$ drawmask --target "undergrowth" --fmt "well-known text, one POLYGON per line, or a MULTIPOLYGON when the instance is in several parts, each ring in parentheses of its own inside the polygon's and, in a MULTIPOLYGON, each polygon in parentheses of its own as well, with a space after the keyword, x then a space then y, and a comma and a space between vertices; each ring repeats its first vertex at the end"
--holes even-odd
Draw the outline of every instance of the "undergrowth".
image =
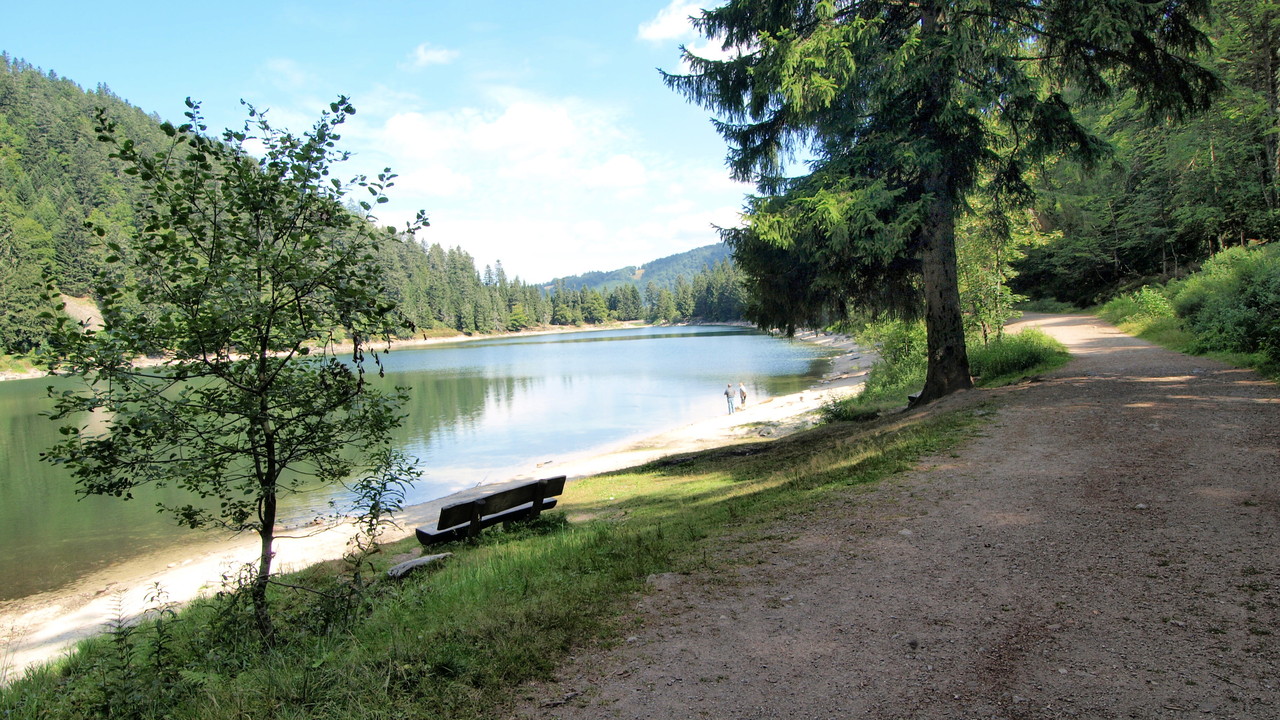
MULTIPOLYGON (((860 394, 828 403, 821 408, 822 418, 828 422, 847 421, 863 421, 875 418, 888 409, 901 407, 907 403, 908 396, 918 391, 924 384, 927 369, 926 338, 923 324, 893 321, 878 324, 858 338, 860 342, 876 345, 881 356, 872 368, 860 394)), ((1070 358, 1061 344, 1038 329, 1028 328, 1016 334, 1002 335, 985 344, 971 340, 967 349, 971 371, 979 386, 994 387, 1007 384, 1059 367, 1070 358)))
POLYGON ((1180 352, 1210 356, 1232 365, 1254 368, 1274 378, 1280 378, 1280 245, 1256 248, 1237 247, 1222 251, 1206 262, 1200 271, 1164 286, 1148 286, 1113 299, 1096 309, 1097 314, 1126 332, 1180 352))

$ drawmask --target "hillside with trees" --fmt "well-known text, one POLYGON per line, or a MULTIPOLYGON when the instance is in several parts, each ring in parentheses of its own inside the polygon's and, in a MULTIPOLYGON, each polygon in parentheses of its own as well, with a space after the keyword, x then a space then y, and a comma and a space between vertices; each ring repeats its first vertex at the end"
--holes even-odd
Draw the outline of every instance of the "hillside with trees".
POLYGON ((1276 8, 1270 3, 1227 0, 1215 4, 1214 20, 1206 28, 1214 47, 1204 61, 1220 78, 1224 87, 1206 111, 1183 119, 1142 113, 1133 95, 1123 95, 1080 116, 1086 127, 1108 142, 1111 152, 1090 175, 1070 163, 1047 163, 1035 184, 1040 196, 1034 208, 1034 225, 1053 240, 1027 245, 1024 258, 1013 264, 1019 275, 1013 282, 1016 290, 1033 297, 1049 297, 1081 305, 1096 303, 1142 284, 1182 277, 1222 249, 1273 242, 1280 225, 1280 130, 1280 37, 1276 24, 1276 8))
POLYGON ((591 288, 603 293, 624 284, 630 284, 640 289, 652 283, 655 287, 673 289, 678 277, 683 277, 688 280, 699 273, 731 257, 731 249, 723 244, 705 246, 654 260, 639 267, 629 266, 610 271, 600 271, 559 278, 547 283, 546 288, 562 281, 567 288, 579 290, 591 288))
MULTIPOLYGON (((25 355, 45 345, 54 326, 46 284, 56 293, 98 301, 91 280, 107 269, 107 244, 137 231, 136 203, 140 189, 138 179, 109 157, 109 149, 99 141, 93 125, 98 108, 144 153, 160 148, 165 138, 160 119, 118 98, 105 84, 88 91, 72 81, 5 54, 0 56, 0 354, 25 355)), ((548 325, 575 325, 636 320, 675 322, 697 318, 738 320, 739 294, 731 266, 711 267, 727 255, 727 248, 717 245, 654 261, 632 275, 658 279, 653 291, 643 296, 637 282, 558 282, 544 288, 508 275, 500 261, 481 267, 462 247, 446 248, 434 243, 383 241, 375 248, 390 299, 398 306, 395 332, 402 337, 456 333, 501 333, 548 325)), ((127 257, 120 275, 121 283, 132 270, 127 257)))

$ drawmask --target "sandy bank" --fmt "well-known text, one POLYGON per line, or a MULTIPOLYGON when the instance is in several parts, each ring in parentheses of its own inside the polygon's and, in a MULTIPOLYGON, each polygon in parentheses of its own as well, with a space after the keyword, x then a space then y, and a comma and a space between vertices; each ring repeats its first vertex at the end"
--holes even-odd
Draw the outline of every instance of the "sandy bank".
MULTIPOLYGON (((256 557, 255 537, 241 537, 236 540, 186 544, 162 553, 132 559, 80 580, 71 586, 17 600, 0 603, 0 683, 33 664, 55 658, 79 640, 97 633, 113 618, 133 616, 148 609, 147 598, 158 583, 171 601, 182 602, 219 588, 222 576, 256 557)), ((824 402, 857 392, 873 359, 844 336, 808 333, 796 337, 841 351, 825 379, 805 392, 770 398, 750 398, 746 408, 732 415, 716 416, 652 436, 561 457, 531 459, 515 479, 565 474, 573 479, 639 465, 668 455, 781 436, 814 424, 815 412, 824 402)), ((285 533, 277 544, 277 567, 287 570, 342 556, 352 532, 347 524, 285 533)), ((415 527, 433 523, 442 505, 463 498, 469 490, 406 509, 397 518, 400 528, 385 535, 387 541, 411 535, 415 527)))
MULTIPOLYGON (((626 329, 645 327, 644 323, 632 321, 596 326, 581 327, 573 326, 554 326, 508 333, 467 335, 463 334, 448 336, 401 338, 388 342, 375 342, 366 347, 379 353, 400 349, 412 349, 444 344, 574 333, 626 329)), ((0 371, 0 381, 32 379, 48 376, 48 372, 41 368, 33 368, 26 370, 10 370, 0 371)), ((351 342, 328 344, 328 351, 340 355, 351 352, 351 342)), ((164 361, 157 358, 140 358, 133 362, 136 367, 154 366, 164 361)))

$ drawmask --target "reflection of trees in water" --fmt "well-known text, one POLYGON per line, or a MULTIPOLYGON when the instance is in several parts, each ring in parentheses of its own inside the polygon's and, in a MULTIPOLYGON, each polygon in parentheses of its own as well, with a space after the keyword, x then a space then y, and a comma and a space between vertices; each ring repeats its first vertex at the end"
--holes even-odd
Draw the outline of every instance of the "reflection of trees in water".
MULTIPOLYGON (((79 497, 73 480, 66 468, 39 461, 40 455, 59 439, 58 425, 44 415, 51 407, 44 388, 60 381, 44 379, 31 381, 11 381, 0 384, 0 505, 0 571, 0 600, 15 598, 54 587, 124 558, 201 535, 178 527, 171 517, 156 512, 156 502, 174 502, 187 496, 178 489, 138 488, 132 501, 122 502, 110 497, 79 497)), ((101 412, 76 419, 94 431, 105 430, 111 415, 101 412)))
POLYGON ((524 377, 487 377, 480 375, 468 375, 436 373, 406 373, 393 378, 394 383, 407 389, 408 399, 401 409, 408 415, 401 429, 403 440, 415 443, 426 443, 432 435, 443 429, 454 431, 474 429, 486 412, 495 409, 510 410, 518 394, 529 391, 542 382, 542 378, 524 377))

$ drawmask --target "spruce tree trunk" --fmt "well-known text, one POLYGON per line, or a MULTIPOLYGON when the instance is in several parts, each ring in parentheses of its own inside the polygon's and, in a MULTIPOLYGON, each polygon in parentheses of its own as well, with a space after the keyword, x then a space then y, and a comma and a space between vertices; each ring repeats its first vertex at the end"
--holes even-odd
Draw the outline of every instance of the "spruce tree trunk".
POLYGON ((954 206, 946 191, 943 171, 939 171, 927 181, 933 198, 929 212, 929 222, 923 254, 923 276, 926 301, 926 318, 928 361, 927 375, 923 391, 911 402, 912 406, 923 404, 957 391, 971 388, 973 384, 970 374, 960 304, 955 243, 955 227, 954 206))

